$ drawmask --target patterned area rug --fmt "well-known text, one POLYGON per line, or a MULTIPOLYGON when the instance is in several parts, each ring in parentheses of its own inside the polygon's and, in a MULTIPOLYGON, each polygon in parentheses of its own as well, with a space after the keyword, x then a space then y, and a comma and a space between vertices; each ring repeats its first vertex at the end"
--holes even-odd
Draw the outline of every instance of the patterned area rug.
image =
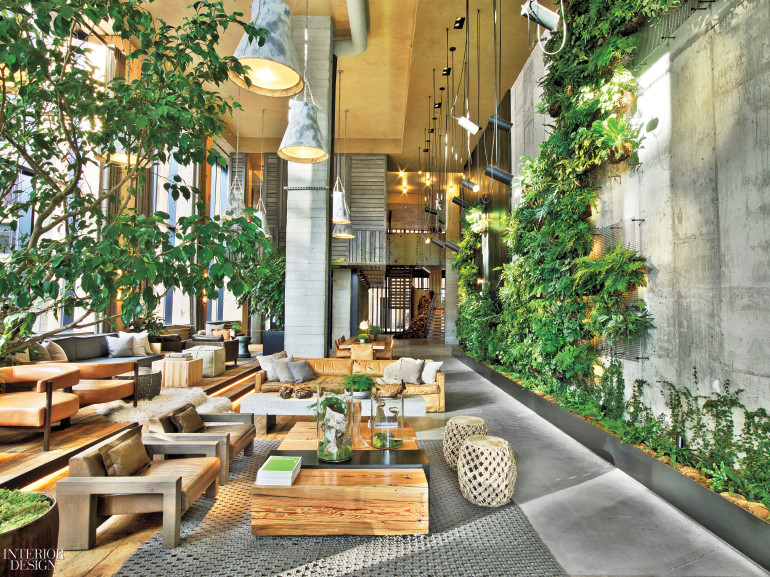
POLYGON ((508 577, 567 576, 516 504, 493 509, 472 505, 462 497, 455 473, 444 463, 441 440, 419 441, 419 446, 427 453, 431 466, 430 499, 430 535, 361 537, 349 536, 290 537, 253 537, 250 525, 250 489, 255 480, 256 473, 270 451, 278 448, 278 441, 257 441, 253 460, 241 455, 232 463, 229 484, 221 489, 217 500, 201 497, 184 515, 181 529, 182 541, 178 549, 162 550, 160 532, 143 544, 115 575, 126 577, 153 577, 186 575, 220 577, 258 576, 263 577, 355 577, 508 577))

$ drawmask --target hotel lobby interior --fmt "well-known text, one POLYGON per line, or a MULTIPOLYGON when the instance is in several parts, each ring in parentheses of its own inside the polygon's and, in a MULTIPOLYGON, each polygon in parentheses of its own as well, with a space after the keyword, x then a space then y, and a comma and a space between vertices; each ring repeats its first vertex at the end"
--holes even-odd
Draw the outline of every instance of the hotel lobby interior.
POLYGON ((497 576, 770 576, 770 347, 770 98, 770 1, 743 0, 4 0, 0 15, 0 575, 11 577, 284 576, 414 577, 497 576))

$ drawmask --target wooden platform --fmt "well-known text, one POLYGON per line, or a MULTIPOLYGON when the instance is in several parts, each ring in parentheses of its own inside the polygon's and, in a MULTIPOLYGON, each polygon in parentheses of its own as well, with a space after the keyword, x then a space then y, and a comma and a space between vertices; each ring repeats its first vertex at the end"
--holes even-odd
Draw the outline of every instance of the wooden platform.
MULTIPOLYGON (((52 431, 51 446, 48 452, 43 451, 43 434, 21 430, 17 431, 0 432, 0 488, 18 489, 57 473, 52 482, 66 475, 66 468, 70 457, 129 427, 133 423, 114 423, 96 413, 93 406, 82 407, 72 419, 71 426, 65 430, 52 431)), ((199 386, 210 396, 223 396, 235 401, 236 406, 238 398, 254 390, 254 375, 259 367, 258 361, 249 361, 234 367, 228 363, 226 373, 214 378, 205 378, 199 386)))

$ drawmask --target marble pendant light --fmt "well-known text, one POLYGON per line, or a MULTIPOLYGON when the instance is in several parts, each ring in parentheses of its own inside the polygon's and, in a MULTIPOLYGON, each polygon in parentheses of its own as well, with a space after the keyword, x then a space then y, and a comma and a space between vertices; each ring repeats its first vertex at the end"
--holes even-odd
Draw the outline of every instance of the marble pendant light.
POLYGON ((233 55, 243 64, 249 67, 248 76, 251 81, 251 86, 247 86, 244 77, 229 71, 230 78, 240 87, 260 95, 274 97, 294 96, 304 89, 304 83, 294 45, 291 25, 292 11, 282 0, 254 0, 252 4, 252 18, 251 23, 254 27, 267 29, 269 33, 262 47, 258 46, 258 41, 250 42, 248 36, 245 32, 233 55))

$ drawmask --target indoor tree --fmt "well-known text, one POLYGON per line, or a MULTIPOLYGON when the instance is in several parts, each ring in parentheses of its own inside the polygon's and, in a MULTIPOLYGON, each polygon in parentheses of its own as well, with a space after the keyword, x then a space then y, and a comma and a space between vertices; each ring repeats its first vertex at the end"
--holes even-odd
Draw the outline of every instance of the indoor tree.
POLYGON ((247 274, 249 290, 240 297, 238 305, 249 303, 249 314, 262 314, 269 318, 278 330, 284 330, 286 257, 284 248, 270 247, 258 258, 258 266, 253 267, 247 274))
POLYGON ((228 80, 228 70, 246 71, 234 57, 216 54, 220 33, 234 25, 263 45, 267 32, 239 19, 243 14, 226 12, 221 1, 197 0, 183 23, 175 27, 153 17, 146 7, 153 0, 7 0, 0 16, 0 219, 17 232, 22 218, 32 223, 0 262, 0 293, 6 313, 0 344, 0 357, 29 346, 36 319, 41 315, 66 313, 70 321, 34 339, 121 318, 125 325, 155 309, 164 293, 173 288, 196 298, 225 287, 237 297, 248 291, 246 274, 258 267, 261 248, 269 245, 250 215, 208 218, 200 189, 176 176, 157 189, 193 201, 194 215, 177 219, 175 232, 167 230, 168 213, 136 209, 138 199, 149 196, 157 167, 173 158, 180 166, 225 163, 223 155, 206 145, 223 132, 226 118, 238 104, 221 96, 216 89, 228 80), (112 50, 115 44, 125 50, 126 73, 111 78, 100 73, 88 57, 95 49, 112 50), (18 195, 18 182, 26 178, 26 192, 18 195), (109 305, 122 299, 120 315, 109 305), (116 163, 120 152, 125 153, 127 164, 116 163))

